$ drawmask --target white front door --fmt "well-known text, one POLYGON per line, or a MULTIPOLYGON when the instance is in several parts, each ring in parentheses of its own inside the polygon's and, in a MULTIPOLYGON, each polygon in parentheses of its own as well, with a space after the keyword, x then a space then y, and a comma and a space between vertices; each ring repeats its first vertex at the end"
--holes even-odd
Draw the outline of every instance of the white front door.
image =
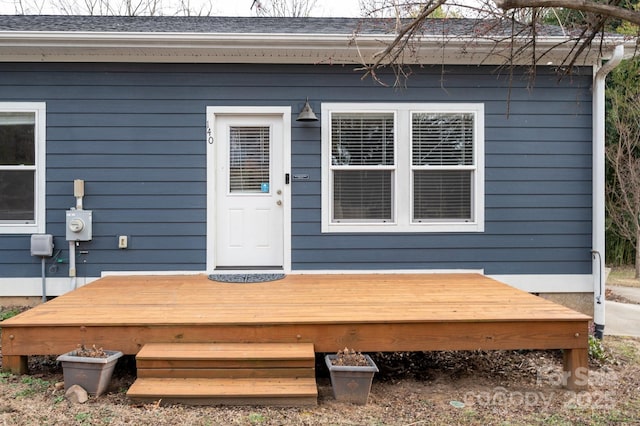
POLYGON ((268 115, 233 114, 216 116, 215 127, 215 268, 283 268, 284 258, 284 191, 285 177, 283 159, 284 137, 282 116, 268 115))

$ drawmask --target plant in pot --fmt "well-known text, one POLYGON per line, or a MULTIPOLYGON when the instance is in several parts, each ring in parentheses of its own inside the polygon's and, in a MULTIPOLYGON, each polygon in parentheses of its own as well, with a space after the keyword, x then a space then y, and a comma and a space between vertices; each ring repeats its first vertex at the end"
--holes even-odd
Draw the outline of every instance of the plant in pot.
POLYGON ((94 345, 88 348, 81 344, 75 350, 59 356, 56 361, 62 362, 65 390, 67 390, 74 385, 78 385, 85 389, 90 395, 98 396, 105 392, 109 384, 114 369, 118 359, 124 355, 119 351, 110 351, 99 348, 94 345))
POLYGON ((351 349, 346 348, 334 354, 325 355, 325 361, 329 370, 334 397, 337 401, 350 402, 356 404, 363 405, 367 402, 374 374, 379 371, 372 359, 367 355, 351 349))

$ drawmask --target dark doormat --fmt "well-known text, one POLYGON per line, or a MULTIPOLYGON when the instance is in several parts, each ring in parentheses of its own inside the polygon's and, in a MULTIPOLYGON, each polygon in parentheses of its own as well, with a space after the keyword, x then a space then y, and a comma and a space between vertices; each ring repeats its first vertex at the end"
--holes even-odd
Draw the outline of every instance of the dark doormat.
POLYGON ((282 279, 285 277, 285 274, 280 274, 249 273, 245 274, 213 274, 209 275, 209 279, 220 282, 231 283, 256 283, 274 281, 282 279))

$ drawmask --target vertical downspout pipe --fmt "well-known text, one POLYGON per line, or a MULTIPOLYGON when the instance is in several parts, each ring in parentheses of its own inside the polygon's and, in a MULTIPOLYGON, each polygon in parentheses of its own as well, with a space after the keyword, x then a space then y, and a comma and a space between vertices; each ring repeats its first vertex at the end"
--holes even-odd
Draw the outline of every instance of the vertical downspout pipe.
POLYGON ((592 273, 594 297, 594 336, 599 339, 603 339, 605 324, 605 276, 604 272, 605 264, 605 164, 605 81, 607 75, 622 62, 624 54, 624 45, 616 45, 611 58, 595 72, 593 87, 592 118, 593 122, 592 165, 593 180, 592 185, 592 273))

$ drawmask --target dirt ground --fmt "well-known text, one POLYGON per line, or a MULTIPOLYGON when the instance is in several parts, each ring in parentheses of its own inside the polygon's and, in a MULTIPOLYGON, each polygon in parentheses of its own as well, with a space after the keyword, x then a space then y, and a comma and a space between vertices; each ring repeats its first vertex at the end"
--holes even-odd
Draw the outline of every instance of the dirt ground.
POLYGON ((372 354, 381 371, 376 375, 367 405, 361 406, 339 403, 333 399, 330 383, 325 371, 318 362, 319 399, 316 407, 305 408, 165 406, 161 404, 134 405, 128 400, 125 392, 136 377, 133 358, 121 359, 114 374, 109 393, 84 404, 71 404, 65 400, 61 387, 62 373, 53 357, 30 357, 30 375, 20 376, 4 373, 0 374, 0 425, 317 425, 547 425, 607 425, 640 424, 640 339, 606 337, 604 341, 604 359, 590 365, 590 384, 588 390, 575 392, 562 388, 561 355, 558 351, 509 351, 372 354))
MULTIPOLYGON (((368 403, 360 406, 336 402, 333 397, 326 367, 320 354, 317 360, 319 398, 317 406, 301 408, 245 407, 211 407, 165 406, 160 402, 152 404, 133 404, 126 398, 126 391, 135 379, 135 360, 127 356, 119 361, 108 393, 83 404, 71 404, 64 397, 62 372, 54 357, 29 357, 30 374, 22 376, 0 372, 0 425, 312 425, 626 425, 640 425, 640 339, 606 336, 602 345, 593 344, 588 389, 577 392, 564 389, 560 351, 495 351, 371 354, 381 371, 375 377, 368 403)), ((4 308, 1 319, 9 311, 4 308)))

